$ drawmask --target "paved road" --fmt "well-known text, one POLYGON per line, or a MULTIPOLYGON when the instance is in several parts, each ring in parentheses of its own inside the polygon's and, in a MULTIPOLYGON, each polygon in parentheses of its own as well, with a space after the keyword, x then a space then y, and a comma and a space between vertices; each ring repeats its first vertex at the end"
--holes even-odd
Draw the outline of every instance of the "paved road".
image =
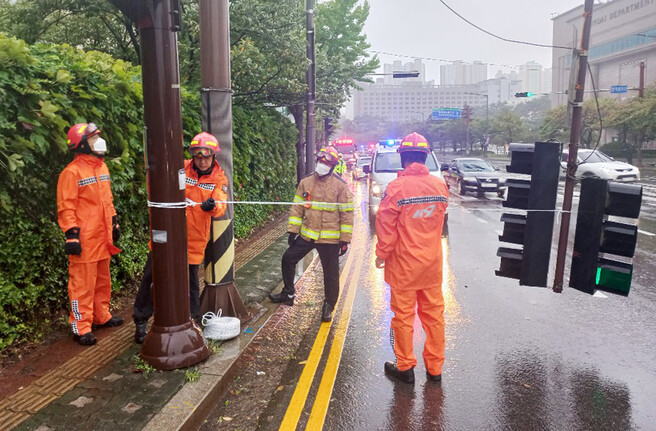
MULTIPOLYGON (((367 266, 361 273, 349 330, 325 427, 329 430, 378 429, 651 429, 656 421, 656 371, 653 349, 656 344, 656 298, 649 292, 654 284, 654 272, 641 275, 629 298, 596 298, 568 289, 560 296, 547 289, 521 287, 513 280, 494 277, 494 269, 498 268, 496 231, 501 229, 497 211, 487 211, 500 208, 499 199, 462 198, 453 196, 450 212, 450 238, 443 243, 446 251, 444 296, 446 301, 447 360, 441 388, 425 382, 422 361, 415 370, 419 380, 414 388, 394 383, 384 377, 382 363, 394 357, 389 342, 389 288, 383 283, 381 271, 372 268, 373 236, 365 247, 370 253, 363 260, 367 266)), ((424 334, 416 320, 416 353, 420 353, 424 334)), ((651 237, 641 237, 639 246, 651 237)))
MULTIPOLYGON (((417 383, 413 386, 392 382, 383 374, 383 362, 394 359, 389 339, 389 288, 383 281, 383 271, 373 268, 375 236, 369 229, 364 211, 357 211, 357 236, 344 267, 340 307, 331 326, 311 325, 284 372, 271 373, 265 368, 256 368, 273 380, 274 393, 257 392, 258 404, 237 411, 259 429, 303 429, 343 430, 460 430, 465 429, 544 430, 582 429, 597 430, 652 429, 656 419, 656 367, 653 350, 656 345, 656 299, 653 236, 640 234, 633 288, 629 298, 602 295, 596 298, 570 289, 559 295, 549 289, 520 287, 516 281, 495 276, 501 207, 501 199, 452 196, 449 212, 449 238, 442 241, 445 252, 443 288, 446 306, 447 357, 442 385, 426 383, 421 353, 424 336, 419 321, 415 321, 415 350, 420 360, 416 369, 417 383), (316 365, 316 373, 306 372, 316 365), (325 347, 316 340, 326 340, 325 347)), ((250 382, 245 376, 218 405, 239 402, 240 391, 258 391, 257 372, 250 382)), ((219 408, 209 423, 232 429, 246 429, 234 413, 227 423, 221 419, 229 410, 219 408)), ((366 200, 366 183, 358 183, 355 188, 358 201, 366 200)), ((551 281, 556 252, 552 251, 551 281)), ((262 337, 263 353, 268 339, 262 337)), ((360 208, 366 211, 366 202, 360 208)))

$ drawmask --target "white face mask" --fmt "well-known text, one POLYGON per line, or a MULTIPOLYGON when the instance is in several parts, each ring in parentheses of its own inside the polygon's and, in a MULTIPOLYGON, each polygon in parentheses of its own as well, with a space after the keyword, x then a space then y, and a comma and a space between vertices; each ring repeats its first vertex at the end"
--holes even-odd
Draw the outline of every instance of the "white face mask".
POLYGON ((330 173, 331 168, 332 167, 323 163, 317 163, 315 170, 316 173, 320 176, 324 176, 330 173))
POLYGON ((93 145, 92 151, 98 154, 102 155, 107 151, 107 147, 106 142, 103 138, 98 138, 93 145))

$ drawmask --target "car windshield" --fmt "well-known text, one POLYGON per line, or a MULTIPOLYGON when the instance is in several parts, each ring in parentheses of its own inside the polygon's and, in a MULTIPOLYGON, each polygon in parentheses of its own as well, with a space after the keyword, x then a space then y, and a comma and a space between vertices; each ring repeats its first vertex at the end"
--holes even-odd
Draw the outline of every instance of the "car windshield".
MULTIPOLYGON (((374 167, 375 172, 396 172, 402 169, 401 164, 400 154, 396 152, 386 152, 384 153, 380 153, 376 156, 375 169, 374 167)), ((438 170, 435 159, 430 154, 426 161, 426 165, 430 171, 436 171, 438 170)))
POLYGON ((614 161, 610 157, 598 151, 582 151, 577 155, 581 161, 585 161, 585 163, 606 163, 614 161))
POLYGON ((371 158, 370 158, 366 157, 368 158, 360 158, 357 160, 357 164, 358 166, 362 166, 369 165, 371 162, 371 158))
POLYGON ((490 164, 483 160, 477 160, 464 160, 458 161, 458 168, 463 172, 490 172, 495 170, 490 164))

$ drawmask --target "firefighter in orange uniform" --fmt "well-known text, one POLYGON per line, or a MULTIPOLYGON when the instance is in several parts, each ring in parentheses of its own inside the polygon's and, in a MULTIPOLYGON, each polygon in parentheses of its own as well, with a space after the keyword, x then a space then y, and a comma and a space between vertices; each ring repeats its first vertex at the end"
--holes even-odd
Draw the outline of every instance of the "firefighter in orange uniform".
MULTIPOLYGON (((210 233, 212 217, 220 217, 225 213, 228 187, 228 179, 216 160, 216 153, 220 151, 218 140, 211 134, 203 132, 194 137, 188 149, 193 159, 185 161, 186 186, 185 195, 190 205, 186 208, 190 301, 190 316, 199 324, 201 318, 200 314, 199 281, 198 273, 199 267, 203 260, 210 233)), ((141 345, 147 334, 147 321, 153 313, 151 293, 152 275, 152 260, 149 254, 141 284, 134 304, 133 317, 136 326, 135 335, 135 341, 141 345)))
POLYGON ((69 320, 75 339, 79 344, 87 346, 95 344, 96 340, 92 330, 96 328, 119 326, 123 324, 123 318, 112 316, 109 307, 111 292, 110 257, 121 251, 113 244, 121 236, 111 190, 109 171, 103 159, 106 149, 106 141, 99 136, 101 132, 94 123, 81 123, 73 126, 68 130, 67 139, 69 150, 75 154, 74 160, 63 170, 58 179, 57 192, 58 222, 66 238, 65 249, 69 259, 69 273, 68 292, 71 309, 69 320))
POLYGON ((391 308, 394 313, 391 324, 391 338, 397 362, 386 362, 384 369, 386 374, 407 383, 414 383, 414 371, 417 361, 413 351, 413 326, 416 306, 426 337, 423 355, 428 381, 440 381, 445 357, 444 304, 442 292, 442 257, 441 236, 448 199, 448 190, 443 180, 430 174, 425 162, 430 149, 426 139, 415 132, 403 138, 399 151, 404 171, 388 185, 376 217, 376 231, 378 238, 376 249, 376 267, 385 269, 385 281, 391 286, 391 308))
POLYGON ((352 195, 345 181, 333 173, 339 159, 336 148, 329 146, 320 150, 317 156, 317 163, 315 172, 303 178, 298 186, 289 217, 287 230, 289 234, 288 241, 289 247, 283 255, 281 264, 284 287, 280 293, 268 295, 272 302, 293 306, 295 297, 294 272, 296 264, 313 249, 317 249, 323 270, 325 299, 322 308, 322 321, 327 322, 331 321, 333 311, 339 297, 339 257, 346 253, 352 237, 353 227, 353 212, 354 208, 352 195))

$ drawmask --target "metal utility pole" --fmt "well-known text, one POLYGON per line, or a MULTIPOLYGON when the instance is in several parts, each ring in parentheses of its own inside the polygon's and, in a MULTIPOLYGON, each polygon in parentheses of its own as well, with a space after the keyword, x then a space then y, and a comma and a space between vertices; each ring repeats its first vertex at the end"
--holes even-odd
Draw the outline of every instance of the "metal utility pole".
POLYGON ((314 7, 314 0, 307 0, 306 5, 306 23, 307 31, 306 35, 307 41, 307 57, 310 61, 306 76, 308 88, 307 99, 306 141, 306 174, 310 174, 314 171, 315 167, 316 139, 315 112, 315 98, 316 94, 315 87, 316 76, 315 59, 315 41, 313 17, 314 7))
POLYGON ((183 162, 183 142, 177 37, 176 33, 180 28, 180 16, 181 10, 179 2, 167 0, 112 0, 113 4, 135 22, 140 29, 144 110, 146 128, 147 164, 149 185, 148 190, 152 247, 154 322, 144 342, 140 355, 148 363, 158 369, 171 369, 187 367, 202 361, 209 356, 209 351, 201 332, 190 317, 189 302, 189 282, 187 252, 185 181, 183 162))
POLYGON ((592 15, 594 0, 585 0, 583 17, 584 21, 579 56, 579 63, 578 74, 575 88, 576 92, 573 104, 571 130, 569 144, 569 153, 566 174, 563 203, 559 236, 553 291, 558 293, 562 292, 565 262, 568 243, 573 194, 575 182, 575 175, 577 168, 577 158, 583 108, 584 87, 587 70, 587 64, 592 15))
MULTIPOLYGON (((202 125, 204 130, 217 137, 221 149, 216 158, 228 179, 228 201, 233 201, 233 150, 232 127, 232 100, 230 62, 230 37, 228 0, 200 0, 200 45, 201 69, 202 125)), ((205 287, 201 296, 201 314, 211 311, 217 313, 220 308, 223 315, 244 319, 248 318, 248 313, 235 286, 234 253, 234 205, 228 202, 225 214, 221 217, 212 220, 210 239, 205 255, 205 287)))
POLYGON ((644 98, 645 76, 645 61, 641 59, 639 66, 640 70, 639 75, 639 92, 638 94, 639 98, 644 98))

